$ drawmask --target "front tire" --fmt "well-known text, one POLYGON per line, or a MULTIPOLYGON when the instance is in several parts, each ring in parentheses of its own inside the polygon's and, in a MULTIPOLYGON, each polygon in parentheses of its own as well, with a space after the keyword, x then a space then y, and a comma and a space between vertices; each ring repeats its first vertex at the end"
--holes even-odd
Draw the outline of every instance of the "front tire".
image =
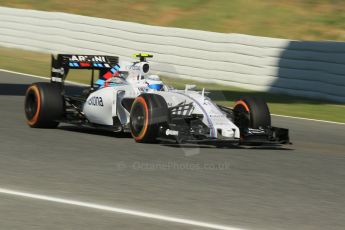
POLYGON ((152 143, 157 142, 157 138, 159 134, 161 127, 166 127, 168 123, 169 117, 169 112, 167 104, 164 98, 157 94, 142 94, 136 98, 132 105, 130 113, 130 127, 132 136, 136 142, 147 143, 152 143))
POLYGON ((64 110, 64 102, 63 97, 61 93, 61 87, 58 85, 50 83, 38 82, 40 83, 34 83, 28 87, 25 97, 25 113, 28 125, 33 128, 56 128, 59 124, 58 120, 63 116, 64 110))
POLYGON ((249 128, 257 129, 261 128, 265 128, 271 126, 271 117, 269 109, 266 102, 262 99, 258 97, 248 96, 240 99, 236 101, 233 109, 234 115, 234 122, 240 129, 245 130, 249 128))

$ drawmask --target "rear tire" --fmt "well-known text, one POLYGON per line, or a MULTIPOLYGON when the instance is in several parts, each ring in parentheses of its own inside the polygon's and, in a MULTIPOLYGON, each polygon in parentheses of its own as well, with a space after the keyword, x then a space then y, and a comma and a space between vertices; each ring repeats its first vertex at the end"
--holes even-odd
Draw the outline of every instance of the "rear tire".
POLYGON ((147 143, 152 143, 157 142, 157 138, 159 134, 161 127, 166 127, 168 123, 169 117, 169 112, 167 104, 164 98, 157 94, 142 94, 136 98, 132 105, 130 115, 130 127, 132 136, 136 142, 147 143))
POLYGON ((241 130, 251 128, 257 129, 260 128, 265 128, 271 125, 271 118, 270 114, 269 109, 266 102, 262 99, 258 97, 248 96, 237 100, 233 109, 234 113, 234 122, 241 130))
POLYGON ((40 83, 34 83, 28 87, 25 97, 25 113, 28 125, 33 128, 56 128, 59 123, 57 120, 61 119, 64 113, 64 102, 63 97, 61 93, 61 87, 57 84, 38 82, 40 83))

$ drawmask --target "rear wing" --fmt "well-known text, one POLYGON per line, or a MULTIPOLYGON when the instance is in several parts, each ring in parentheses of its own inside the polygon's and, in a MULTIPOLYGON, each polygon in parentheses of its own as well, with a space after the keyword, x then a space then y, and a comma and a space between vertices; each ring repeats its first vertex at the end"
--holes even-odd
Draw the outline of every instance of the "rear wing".
POLYGON ((58 82, 63 83, 68 73, 69 69, 81 69, 100 70, 99 73, 101 75, 108 71, 119 62, 119 58, 115 56, 93 55, 85 55, 63 54, 59 54, 55 55, 52 55, 51 64, 51 82, 58 82))

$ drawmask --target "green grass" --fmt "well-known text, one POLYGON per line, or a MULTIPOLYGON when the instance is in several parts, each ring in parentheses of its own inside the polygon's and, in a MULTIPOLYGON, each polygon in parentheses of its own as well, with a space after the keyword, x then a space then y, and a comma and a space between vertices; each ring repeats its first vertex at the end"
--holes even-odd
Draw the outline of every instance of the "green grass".
MULTIPOLYGON (((191 80, 168 78, 170 77, 162 77, 165 83, 179 89, 183 89, 186 84, 196 84, 199 89, 205 88, 206 90, 210 92, 209 96, 218 103, 223 105, 230 106, 234 105, 234 100, 244 95, 254 95, 262 97, 268 102, 271 112, 271 113, 285 115, 341 122, 345 122, 345 105, 338 103, 314 100, 278 94, 274 94, 252 91, 239 88, 221 85, 196 82, 191 80)), ((0 68, 15 71, 49 77, 50 75, 50 55, 34 52, 5 48, 0 48, 0 68)), ((90 71, 84 70, 71 70, 68 80, 84 83, 89 83, 90 77, 90 71)))
POLYGON ((118 20, 131 21, 154 25, 188 28, 229 33, 239 33, 263 36, 308 40, 345 40, 345 1, 341 0, 250 0, 186 0, 182 1, 170 0, 123 0, 119 1, 109 0, 76 0, 72 1, 60 0, 46 0, 42 1, 34 0, 0 0, 0 6, 4 6, 51 11, 59 11, 118 20))

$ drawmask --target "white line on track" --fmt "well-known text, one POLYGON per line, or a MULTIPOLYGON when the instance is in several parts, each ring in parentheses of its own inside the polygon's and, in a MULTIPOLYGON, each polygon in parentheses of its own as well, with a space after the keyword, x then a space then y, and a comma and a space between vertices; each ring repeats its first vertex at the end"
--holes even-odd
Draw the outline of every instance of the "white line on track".
POLYGON ((101 205, 93 203, 79 201, 54 197, 38 194, 28 193, 19 191, 11 190, 4 188, 0 188, 0 193, 3 194, 22 197, 33 199, 65 204, 70 205, 77 206, 85 208, 94 209, 116 213, 123 214, 145 218, 152 219, 174 223, 181 224, 189 225, 193 226, 219 230, 244 230, 244 229, 228 226, 198 221, 189 219, 184 219, 175 217, 156 214, 133 210, 116 207, 101 205))
POLYGON ((325 123, 336 124, 341 125, 345 125, 345 123, 339 122, 329 121, 325 120, 321 120, 308 118, 298 117, 284 115, 274 114, 270 114, 273 116, 288 118, 295 119, 303 120, 312 121, 325 123))
MULTIPOLYGON (((295 119, 311 121, 317 122, 328 123, 332 124, 345 125, 345 123, 340 122, 336 122, 324 120, 314 119, 299 117, 290 116, 275 114, 270 114, 273 116, 288 118, 295 119)), ((4 69, 0 69, 0 71, 1 71, 14 74, 20 75, 27 76, 35 78, 46 79, 46 80, 49 79, 49 78, 41 76, 29 74, 13 71, 8 70, 4 69)), ((71 84, 79 85, 88 86, 87 84, 80 83, 69 81, 64 81, 71 84)))
MULTIPOLYGON (((49 80, 49 77, 46 77, 35 75, 24 73, 13 71, 8 70, 4 69, 0 69, 0 71, 8 73, 20 75, 25 76, 36 78, 42 79, 49 80)), ((65 82, 76 85, 86 86, 90 86, 87 84, 86 84, 70 81, 66 80, 65 82)))

